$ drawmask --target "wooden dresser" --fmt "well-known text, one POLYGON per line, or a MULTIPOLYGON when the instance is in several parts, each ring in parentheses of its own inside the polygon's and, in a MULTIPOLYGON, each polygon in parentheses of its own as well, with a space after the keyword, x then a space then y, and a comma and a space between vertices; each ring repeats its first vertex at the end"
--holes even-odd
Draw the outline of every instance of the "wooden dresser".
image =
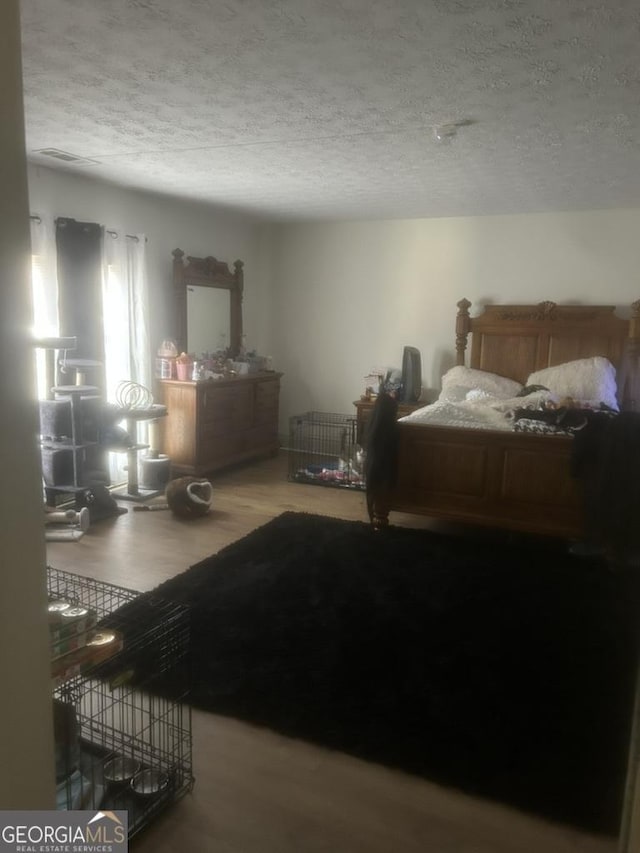
POLYGON ((161 425, 161 450, 169 457, 173 473, 201 476, 231 465, 278 452, 278 415, 280 380, 282 373, 266 372, 228 379, 195 381, 158 380, 158 401, 167 406, 167 415, 161 425))

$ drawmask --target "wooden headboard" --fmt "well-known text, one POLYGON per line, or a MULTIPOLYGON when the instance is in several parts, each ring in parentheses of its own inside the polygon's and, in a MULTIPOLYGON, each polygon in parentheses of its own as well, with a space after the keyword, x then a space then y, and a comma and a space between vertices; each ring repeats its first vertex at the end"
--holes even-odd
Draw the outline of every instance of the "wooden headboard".
POLYGON ((485 370, 524 382, 533 371, 577 359, 599 355, 608 358, 617 369, 619 400, 625 407, 637 408, 640 398, 636 393, 640 347, 640 299, 632 304, 630 317, 625 319, 616 315, 616 305, 561 305, 548 301, 533 305, 488 305, 476 318, 469 315, 470 302, 464 299, 457 303, 456 334, 456 363, 464 366, 469 334, 471 334, 470 367, 485 370))

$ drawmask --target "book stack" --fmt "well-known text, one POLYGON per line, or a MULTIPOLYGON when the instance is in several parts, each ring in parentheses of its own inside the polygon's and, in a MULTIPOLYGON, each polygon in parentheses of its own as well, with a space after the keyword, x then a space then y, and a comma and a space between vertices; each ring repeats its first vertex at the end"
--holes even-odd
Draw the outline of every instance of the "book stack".
POLYGON ((51 670, 54 688, 71 678, 85 674, 93 667, 103 662, 121 650, 123 646, 121 633, 113 630, 100 630, 96 629, 97 615, 95 611, 80 604, 59 599, 51 599, 48 604, 50 644, 51 652, 51 670))

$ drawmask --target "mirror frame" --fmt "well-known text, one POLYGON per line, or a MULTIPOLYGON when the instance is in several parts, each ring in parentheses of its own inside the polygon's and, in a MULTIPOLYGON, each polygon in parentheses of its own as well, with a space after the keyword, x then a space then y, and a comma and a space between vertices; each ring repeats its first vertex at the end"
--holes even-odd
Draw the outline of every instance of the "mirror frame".
POLYGON ((173 286, 175 317, 175 339, 179 352, 186 352, 188 339, 187 320, 187 287, 192 286, 225 289, 230 292, 230 326, 229 355, 233 358, 239 354, 242 346, 243 325, 242 321, 243 277, 243 262, 237 259, 234 264, 234 271, 230 272, 229 265, 212 257, 198 258, 187 256, 185 262, 185 254, 180 248, 172 251, 173 259, 173 286))

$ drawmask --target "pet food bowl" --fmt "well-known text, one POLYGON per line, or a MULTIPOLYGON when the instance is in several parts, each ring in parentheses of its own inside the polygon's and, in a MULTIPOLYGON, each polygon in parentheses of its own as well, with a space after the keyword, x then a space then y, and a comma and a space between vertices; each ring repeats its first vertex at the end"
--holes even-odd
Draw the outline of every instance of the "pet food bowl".
POLYGON ((161 793, 168 787, 169 779, 166 773, 155 769, 144 769, 134 775, 130 783, 132 790, 137 794, 144 797, 154 796, 161 793))
POLYGON ((140 770, 141 764, 134 758, 120 755, 113 758, 105 763, 103 770, 104 779, 107 783, 114 784, 122 784, 129 783, 132 779, 140 770))

